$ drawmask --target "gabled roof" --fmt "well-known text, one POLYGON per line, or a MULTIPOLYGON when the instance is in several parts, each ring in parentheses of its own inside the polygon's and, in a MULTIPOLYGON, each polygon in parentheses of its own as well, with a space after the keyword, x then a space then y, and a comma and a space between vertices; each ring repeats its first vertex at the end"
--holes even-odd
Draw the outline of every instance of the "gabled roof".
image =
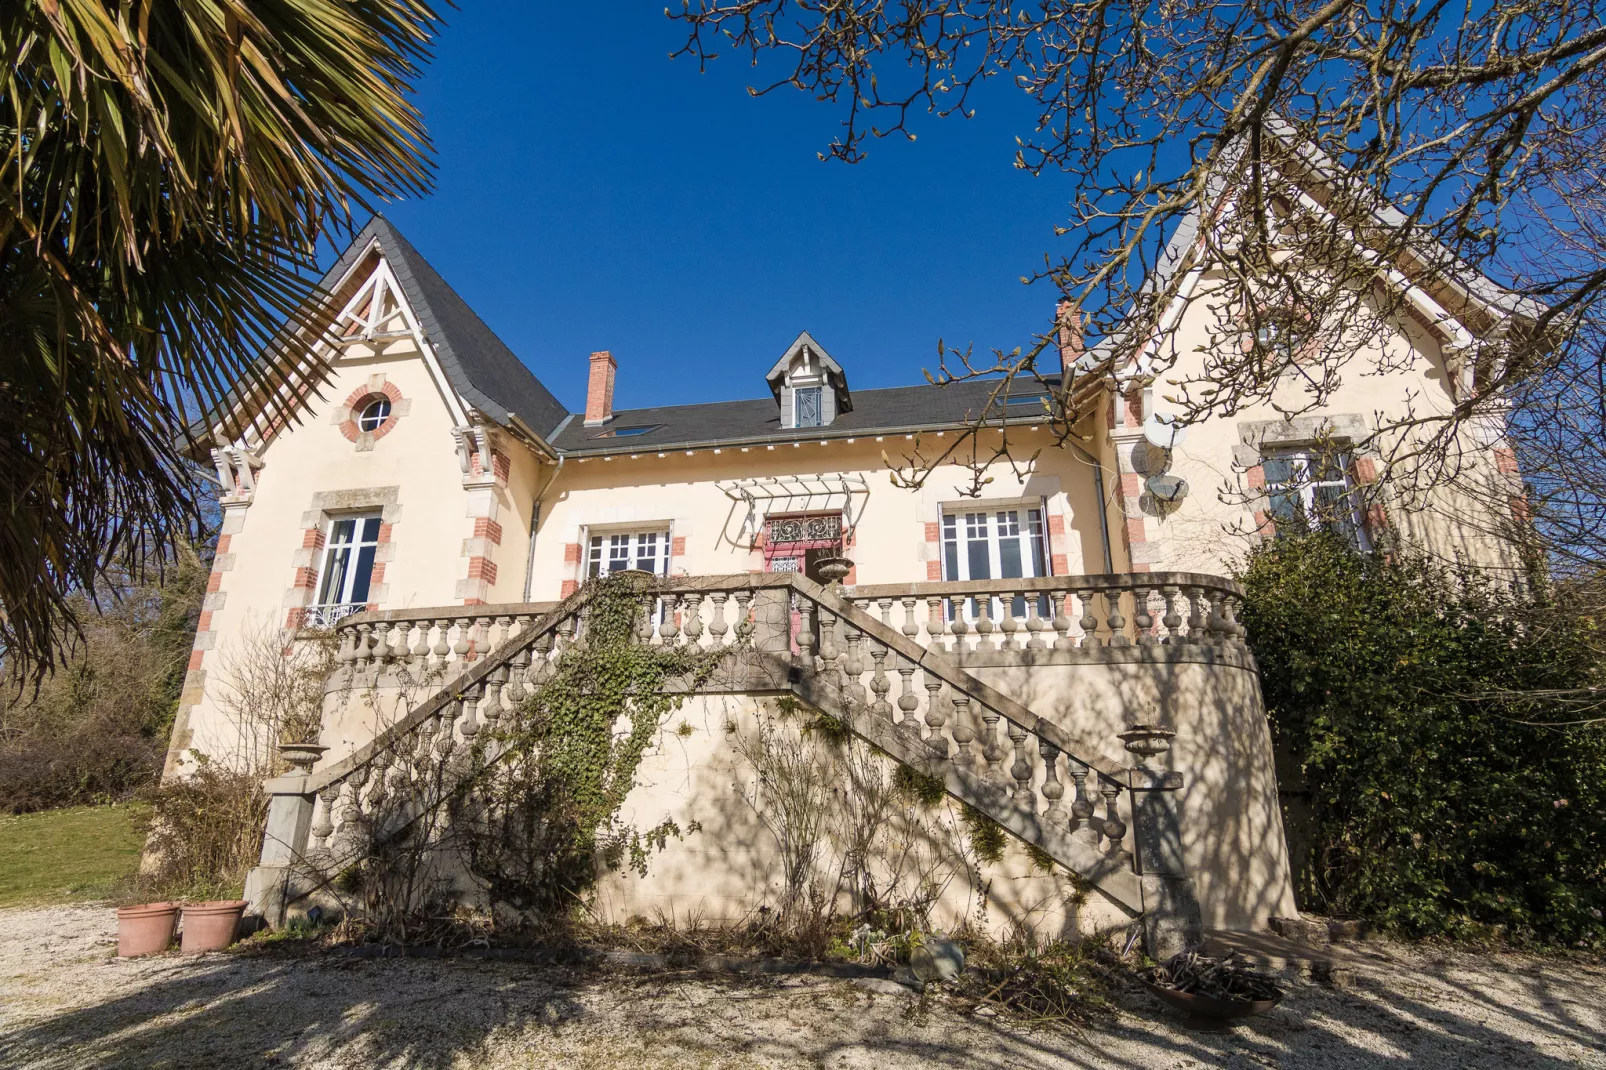
POLYGON ((506 424, 513 413, 544 438, 551 434, 569 412, 385 217, 376 215, 353 241, 323 281, 326 287, 334 285, 376 242, 407 299, 449 382, 471 405, 496 422, 506 424))
MULTIPOLYGON (((376 215, 354 238, 319 283, 324 292, 332 293, 375 250, 384 257, 451 387, 474 408, 496 423, 507 425, 514 415, 537 434, 547 439, 569 415, 567 410, 385 217, 376 215)), ((219 418, 214 413, 190 427, 190 439, 200 446, 208 443, 219 418)), ((270 349, 285 346, 296 334, 286 325, 278 332, 270 349)), ((238 386, 224 407, 236 406, 245 391, 238 386)), ((264 364, 274 358, 267 352, 260 359, 264 364)))
POLYGON ((838 412, 852 411, 853 405, 844 370, 805 329, 794 341, 766 375, 766 379, 777 402, 780 400, 782 387, 791 364, 806 348, 817 359, 838 398, 838 412))

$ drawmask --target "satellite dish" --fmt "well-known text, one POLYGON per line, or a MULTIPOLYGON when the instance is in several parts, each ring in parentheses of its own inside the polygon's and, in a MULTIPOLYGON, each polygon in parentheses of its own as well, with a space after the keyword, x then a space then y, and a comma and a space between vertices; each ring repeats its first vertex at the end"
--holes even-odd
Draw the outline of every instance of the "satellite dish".
POLYGON ((1161 474, 1150 477, 1146 482, 1147 489, 1157 500, 1172 504, 1181 501, 1186 495, 1189 488, 1186 480, 1181 477, 1170 474, 1161 474))
POLYGON ((1176 423, 1176 417, 1166 414, 1154 413, 1147 418, 1143 426, 1143 434, 1148 442, 1161 449, 1172 450, 1183 443, 1187 437, 1188 427, 1176 423))

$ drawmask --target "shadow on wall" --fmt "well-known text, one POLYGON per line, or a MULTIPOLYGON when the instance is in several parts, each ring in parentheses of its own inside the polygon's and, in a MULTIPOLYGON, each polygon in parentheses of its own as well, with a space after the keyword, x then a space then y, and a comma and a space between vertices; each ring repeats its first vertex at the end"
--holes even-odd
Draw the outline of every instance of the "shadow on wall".
POLYGON ((620 818, 636 827, 649 827, 671 816, 688 834, 654 855, 644 878, 624 870, 604 876, 597 889, 597 914, 608 921, 742 924, 802 908, 809 918, 858 919, 871 910, 898 913, 920 928, 952 932, 968 925, 999 939, 1028 929, 1039 942, 1130 926, 1132 918, 1095 889, 1085 888, 1062 868, 1042 865, 1017 841, 998 830, 1001 858, 980 859, 961 804, 937 792, 923 800, 897 781, 897 764, 858 739, 830 740, 828 732, 805 727, 815 715, 804 707, 782 714, 778 700, 736 696, 698 696, 671 720, 658 751, 645 759, 620 818))
POLYGON ((1127 765, 1133 764, 1116 735, 1132 720, 1157 720, 1178 733, 1163 764, 1185 776, 1179 800, 1183 848, 1207 929, 1265 929, 1270 916, 1291 914, 1295 909, 1269 729, 1253 670, 1198 661, 1095 664, 973 667, 970 671, 1060 727, 1127 765))

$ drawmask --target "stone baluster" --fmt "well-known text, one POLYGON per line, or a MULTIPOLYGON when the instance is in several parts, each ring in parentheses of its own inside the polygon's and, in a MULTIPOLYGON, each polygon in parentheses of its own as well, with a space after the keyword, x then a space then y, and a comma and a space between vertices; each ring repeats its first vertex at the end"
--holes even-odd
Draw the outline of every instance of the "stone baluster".
POLYGON ((1067 755, 1067 763, 1074 784, 1070 826, 1075 839, 1096 849, 1099 839, 1099 824, 1096 814, 1095 796, 1090 790, 1087 783, 1090 771, 1087 765, 1067 755))
POLYGON ((1051 596, 1053 600, 1054 616, 1051 623, 1056 637, 1053 645, 1055 649, 1072 649, 1077 645, 1072 633, 1073 623, 1069 615, 1069 605, 1072 595, 1068 592, 1060 592, 1051 596))
POLYGON ((1136 586, 1134 590, 1134 621, 1138 644, 1143 646, 1154 645, 1158 640, 1153 631, 1153 617, 1150 611, 1149 601, 1152 589, 1145 586, 1136 586))
POLYGON ((806 669, 813 669, 815 665, 813 652, 816 640, 815 623, 817 615, 815 604, 810 598, 799 598, 798 603, 799 622, 796 640, 799 651, 799 664, 806 669))
POLYGON ((1164 614, 1161 622, 1166 629, 1165 644, 1176 645, 1183 641, 1181 630, 1183 619, 1176 609, 1175 602, 1181 590, 1175 585, 1162 588, 1161 592, 1164 603, 1164 614))
POLYGON ((492 618, 488 616, 475 617, 475 633, 473 649, 473 657, 477 659, 482 658, 491 651, 491 630, 492 618))
POLYGON ((1187 603, 1189 616, 1187 622, 1188 629, 1187 642, 1194 645, 1206 643, 1203 592, 1201 588, 1191 586, 1184 589, 1184 597, 1187 603))
POLYGON ((434 719, 434 740, 433 749, 436 756, 443 763, 448 760, 456 744, 454 729, 456 720, 461 710, 461 703, 454 701, 447 704, 442 713, 437 713, 434 719))
POLYGON ((1006 591, 1000 599, 1001 612, 1000 629, 1002 633, 1001 649, 1013 651, 1023 649, 1019 639, 1023 626, 1022 620, 1015 615, 1014 604, 1017 596, 1006 591))
POLYGON ((677 645, 681 639, 679 623, 681 596, 674 593, 668 593, 661 598, 662 618, 659 627, 659 635, 663 646, 670 647, 677 645))
POLYGON ((979 595, 975 600, 978 608, 978 614, 975 628, 978 638, 976 650, 998 650, 998 643, 992 638, 996 627, 991 616, 992 609, 991 604, 993 600, 989 595, 979 595))
POLYGON ((884 644, 872 638, 870 645, 870 653, 874 666, 870 687, 874 697, 871 707, 873 714, 891 721, 892 717, 892 708, 887 696, 891 688, 891 682, 886 672, 885 661, 890 651, 884 644))
POLYGON ((549 629, 534 640, 532 657, 526 673, 528 688, 532 691, 544 681, 552 669, 551 655, 562 627, 561 623, 557 628, 549 629))
POLYGON ((947 718, 939 694, 942 682, 934 674, 927 672, 924 680, 928 695, 927 711, 924 718, 929 731, 925 740, 927 752, 932 758, 944 760, 949 756, 949 740, 944 731, 947 718))
POLYGON ((364 622, 355 626, 358 636, 354 650, 354 666, 360 673, 366 673, 373 661, 372 646, 374 641, 373 636, 373 627, 371 623, 364 622))
POLYGON ((903 635, 909 639, 918 642, 920 626, 915 617, 915 610, 919 600, 912 595, 903 597, 901 601, 903 609, 903 621, 900 629, 903 635))
POLYGON ((1105 850, 1112 859, 1118 859, 1125 854, 1123 843, 1126 832, 1126 825, 1119 817, 1117 804, 1121 789, 1115 782, 1106 778, 1100 778, 1099 791, 1105 801, 1105 814, 1101 824, 1100 830, 1105 839, 1105 850))
POLYGON ((1033 769, 1028 748, 1026 743, 1028 736, 1026 729, 1012 721, 1007 721, 1007 733, 1013 745, 1014 759, 1009 771, 1011 776, 1016 782, 1016 788, 1013 795, 1013 801, 1016 806, 1029 812, 1035 812, 1036 799, 1031 787, 1033 769))
POLYGON ((1058 778, 1056 766, 1061 751, 1046 738, 1039 737, 1039 753, 1043 760, 1045 773, 1041 793, 1048 802, 1044 810, 1044 816, 1051 819, 1051 824, 1057 824, 1064 814, 1061 800, 1064 794, 1064 787, 1058 778))
POLYGON ((1082 630, 1082 647, 1098 647, 1103 645, 1103 641, 1098 637, 1099 620, 1094 609, 1093 599, 1096 592, 1092 589, 1083 589, 1076 591, 1083 611, 1079 622, 1082 630))
POLYGON ((1025 645, 1027 649, 1036 650, 1046 649, 1049 645, 1044 639, 1042 634, 1047 626, 1042 617, 1042 597, 1035 594, 1027 594, 1025 602, 1027 617, 1025 626, 1028 633, 1028 639, 1025 645))
POLYGON ((469 620, 465 618, 457 621, 455 642, 452 644, 451 651, 459 665, 466 663, 470 650, 469 620))
POLYGON ((712 648, 719 648, 725 646, 725 635, 729 630, 729 626, 725 619, 725 606, 730 594, 717 591, 710 594, 709 598, 713 605, 713 615, 708 627, 712 648))
POLYGON ((837 668, 837 662, 841 653, 836 640, 837 616, 821 607, 817 611, 819 622, 820 645, 819 652, 822 670, 828 679, 834 678, 837 668))
POLYGON ((476 735, 481 731, 477 713, 483 696, 485 701, 494 701, 494 691, 487 695, 483 683, 477 682, 465 689, 462 702, 463 714, 458 729, 465 744, 471 749, 476 735))
POLYGON ((946 629, 942 599, 938 597, 927 597, 927 613, 925 621, 926 635, 926 648, 931 649, 941 650, 946 629))
POLYGON ((919 704, 914 692, 913 677, 915 666, 905 659, 900 658, 897 663, 897 670, 901 677, 902 689, 897 704, 901 714, 901 723, 913 730, 915 724, 914 717, 919 704))
POLYGON ((376 668, 382 671, 385 665, 389 663, 391 652, 387 641, 391 627, 388 622, 378 622, 373 625, 371 630, 372 644, 370 657, 376 668))
POLYGON ((879 600, 878 606, 879 606, 881 622, 890 628, 892 627, 891 612, 894 601, 891 597, 884 597, 879 600))
POLYGON ((336 660, 339 665, 347 670, 348 676, 355 656, 356 634, 355 628, 347 627, 340 629, 338 633, 340 641, 336 654, 336 660))
POLYGON ((958 599, 953 602, 954 611, 946 627, 951 638, 948 646, 949 652, 960 653, 967 651, 966 635, 970 633, 970 625, 965 618, 963 608, 965 603, 965 599, 958 599))
POLYGON ((1221 643, 1226 637, 1225 621, 1222 608, 1223 594, 1219 589, 1211 588, 1205 593, 1209 607, 1206 620, 1205 630, 1211 643, 1221 643))
POLYGON ((1124 647, 1132 644, 1125 633, 1126 620, 1121 611, 1121 601, 1122 593, 1118 587, 1105 590, 1105 595, 1108 612, 1106 621, 1109 633, 1108 645, 1112 647, 1124 647))
POLYGON ((997 730, 1000 714, 989 706, 982 705, 981 718, 983 722, 982 755, 990 769, 995 773, 1000 771, 1005 751, 997 730))
POLYGON ((424 638, 427 645, 425 669, 443 669, 451 649, 448 639, 449 621, 442 619, 432 621, 435 637, 433 644, 429 643, 430 622, 426 622, 424 628, 425 634, 424 638))
POLYGON ((950 688, 953 711, 953 722, 950 732, 955 744, 954 762, 962 768, 974 768, 976 760, 970 749, 970 745, 976 738, 973 716, 970 709, 971 699, 969 695, 958 689, 950 688))
POLYGON ((737 621, 734 628, 733 641, 737 643, 746 643, 756 627, 751 608, 755 593, 751 589, 741 588, 736 591, 733 596, 737 604, 737 621))
POLYGON ((489 642, 488 650, 495 650, 501 647, 508 637, 510 622, 510 618, 505 615, 497 615, 491 620, 494 628, 494 637, 489 642))
POLYGON ((843 676, 844 694, 852 704, 859 706, 865 703, 865 689, 859 681, 865 667, 859 650, 864 634, 844 618, 843 629, 845 633, 846 651, 841 661, 841 669, 843 676))
POLYGON ((1240 639, 1246 634, 1247 630, 1236 618, 1236 612, 1240 601, 1233 595, 1224 595, 1221 602, 1222 614, 1223 640, 1230 642, 1240 639))
POLYGON ((410 648, 409 670, 415 679, 422 679, 427 672, 430 649, 429 635, 430 621, 424 619, 417 622, 417 637, 410 648))
POLYGON ((694 592, 686 594, 686 611, 682 626, 687 643, 693 646, 699 646, 704 629, 704 624, 701 614, 701 607, 704 597, 701 593, 694 592))
POLYGON ((526 672, 531 653, 529 645, 521 645, 507 664, 500 670, 502 674, 495 718, 486 710, 487 727, 494 730, 501 715, 515 709, 524 697, 526 672))
POLYGON ((328 785, 316 794, 317 801, 313 818, 309 831, 312 838, 312 855, 323 856, 328 853, 330 838, 334 831, 333 808, 338 795, 339 785, 328 785))

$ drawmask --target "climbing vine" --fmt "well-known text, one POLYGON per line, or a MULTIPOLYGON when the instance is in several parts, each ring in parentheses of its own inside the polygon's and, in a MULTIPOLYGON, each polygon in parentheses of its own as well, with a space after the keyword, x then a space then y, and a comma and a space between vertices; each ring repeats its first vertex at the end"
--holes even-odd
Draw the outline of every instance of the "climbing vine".
POLYGON ((564 650, 550 676, 476 743, 475 768, 452 799, 453 817, 469 871, 484 885, 494 909, 527 918, 567 910, 595 881, 600 863, 614 869, 626 864, 644 874, 650 853, 687 832, 668 819, 645 831, 623 823, 618 816, 642 760, 669 718, 710 675, 723 652, 684 646, 655 646, 638 640, 653 604, 646 577, 626 574, 593 581, 583 637, 564 650))

